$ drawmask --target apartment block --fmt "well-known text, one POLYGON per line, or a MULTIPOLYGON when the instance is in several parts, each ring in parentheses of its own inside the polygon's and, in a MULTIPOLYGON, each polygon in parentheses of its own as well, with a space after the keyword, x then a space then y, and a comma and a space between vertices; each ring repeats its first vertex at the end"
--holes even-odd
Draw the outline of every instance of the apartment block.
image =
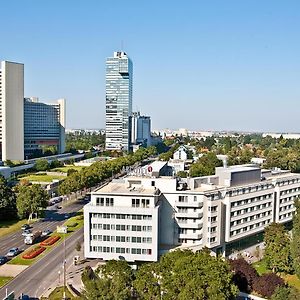
POLYGON ((112 182, 92 193, 91 202, 84 207, 85 223, 85 257, 108 259, 121 257, 131 262, 135 261, 154 261, 165 252, 178 247, 199 250, 205 246, 217 253, 227 255, 233 250, 252 240, 256 242, 257 237, 262 234, 266 226, 272 222, 287 223, 291 221, 295 210, 294 202, 300 195, 300 175, 280 170, 262 170, 255 165, 246 165, 216 168, 216 175, 194 178, 181 178, 173 176, 165 162, 154 162, 153 164, 136 170, 124 178, 112 182), (144 244, 143 237, 149 237, 148 243, 144 244), (151 234, 146 230, 147 226, 151 226, 151 234), (105 224, 114 225, 104 229, 105 224), (122 235, 117 225, 123 229, 122 235), (140 231, 136 231, 136 226, 140 226, 140 231), (101 217, 94 215, 99 213, 101 217), (135 254, 138 248, 139 254, 135 254))

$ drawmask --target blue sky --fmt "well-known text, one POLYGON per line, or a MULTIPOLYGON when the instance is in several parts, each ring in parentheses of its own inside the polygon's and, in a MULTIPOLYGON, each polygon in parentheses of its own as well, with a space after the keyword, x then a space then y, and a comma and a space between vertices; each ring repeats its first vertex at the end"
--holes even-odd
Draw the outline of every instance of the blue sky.
POLYGON ((230 130, 299 132, 300 98, 300 0, 262 0, 160 1, 129 0, 125 1, 33 0, 0 0, 1 23, 6 25, 1 29, 0 59, 25 63, 25 96, 36 96, 46 101, 62 97, 67 98, 67 128, 103 128, 105 124, 105 59, 121 47, 123 40, 124 49, 134 62, 134 85, 133 107, 152 117, 152 128, 187 128, 195 130, 230 130))

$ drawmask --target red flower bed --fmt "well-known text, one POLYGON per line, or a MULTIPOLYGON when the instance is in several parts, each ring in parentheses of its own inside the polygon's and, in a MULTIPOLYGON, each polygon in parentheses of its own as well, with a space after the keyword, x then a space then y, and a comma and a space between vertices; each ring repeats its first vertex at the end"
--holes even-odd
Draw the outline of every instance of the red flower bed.
POLYGON ((52 245, 60 239, 60 236, 53 236, 46 239, 46 240, 40 243, 41 246, 50 246, 52 245))
POLYGON ((44 251, 47 248, 38 246, 28 251, 23 255, 22 256, 23 259, 32 259, 34 258, 44 251))

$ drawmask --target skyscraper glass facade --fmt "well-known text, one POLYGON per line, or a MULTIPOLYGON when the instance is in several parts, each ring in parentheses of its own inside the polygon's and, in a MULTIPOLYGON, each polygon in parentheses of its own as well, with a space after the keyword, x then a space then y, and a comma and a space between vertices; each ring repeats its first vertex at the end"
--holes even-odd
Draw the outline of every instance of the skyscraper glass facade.
POLYGON ((114 56, 107 58, 106 63, 106 150, 121 150, 130 151, 130 116, 132 112, 132 86, 133 66, 131 61, 125 52, 114 52, 114 56))

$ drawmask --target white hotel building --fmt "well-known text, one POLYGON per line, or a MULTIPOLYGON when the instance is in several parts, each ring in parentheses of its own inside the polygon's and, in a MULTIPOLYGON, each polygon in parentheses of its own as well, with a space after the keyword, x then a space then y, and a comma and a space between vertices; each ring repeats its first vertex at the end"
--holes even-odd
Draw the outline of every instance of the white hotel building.
POLYGON ((162 176, 167 171, 166 162, 153 162, 151 172, 145 170, 138 172, 140 176, 130 175, 122 179, 115 180, 92 193, 91 202, 84 207, 85 229, 84 235, 85 243, 85 256, 89 258, 116 259, 124 259, 131 262, 140 261, 156 261, 162 253, 177 247, 187 247, 197 250, 205 246, 217 253, 228 254, 234 249, 241 249, 250 243, 254 244, 261 240, 264 229, 270 222, 289 223, 292 219, 292 215, 294 211, 294 200, 300 196, 300 174, 293 174, 287 171, 277 171, 263 170, 254 165, 247 165, 216 168, 216 175, 204 177, 182 179, 171 176, 162 176))

